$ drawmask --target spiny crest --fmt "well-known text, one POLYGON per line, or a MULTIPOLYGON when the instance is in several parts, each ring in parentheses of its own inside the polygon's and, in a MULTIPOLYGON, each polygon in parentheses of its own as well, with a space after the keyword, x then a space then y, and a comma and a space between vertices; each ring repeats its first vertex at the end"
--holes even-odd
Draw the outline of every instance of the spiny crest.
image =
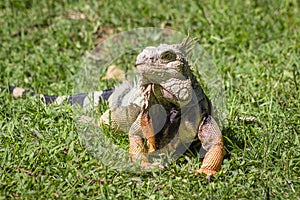
POLYGON ((189 33, 188 36, 185 38, 183 40, 180 45, 183 49, 186 55, 188 55, 191 51, 196 43, 197 43, 198 39, 199 38, 190 38, 189 33))

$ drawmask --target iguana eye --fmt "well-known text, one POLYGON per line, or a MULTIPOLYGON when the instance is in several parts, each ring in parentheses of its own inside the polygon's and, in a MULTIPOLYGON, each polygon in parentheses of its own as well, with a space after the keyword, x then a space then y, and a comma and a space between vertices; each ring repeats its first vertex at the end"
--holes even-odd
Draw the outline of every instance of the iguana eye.
POLYGON ((170 62, 176 60, 176 54, 172 51, 166 51, 162 53, 160 57, 160 59, 164 62, 170 62))

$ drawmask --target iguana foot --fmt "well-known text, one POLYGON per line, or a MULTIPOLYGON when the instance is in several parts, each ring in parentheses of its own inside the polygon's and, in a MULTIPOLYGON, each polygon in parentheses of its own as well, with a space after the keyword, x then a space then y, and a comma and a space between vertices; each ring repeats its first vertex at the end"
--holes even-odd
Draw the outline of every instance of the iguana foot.
POLYGON ((162 169, 165 167, 160 163, 158 162, 153 163, 147 162, 142 162, 140 166, 141 166, 141 168, 146 170, 159 168, 162 169))
POLYGON ((205 175, 210 176, 215 174, 218 172, 215 170, 202 168, 198 170, 194 170, 195 175, 203 174, 207 174, 205 175))

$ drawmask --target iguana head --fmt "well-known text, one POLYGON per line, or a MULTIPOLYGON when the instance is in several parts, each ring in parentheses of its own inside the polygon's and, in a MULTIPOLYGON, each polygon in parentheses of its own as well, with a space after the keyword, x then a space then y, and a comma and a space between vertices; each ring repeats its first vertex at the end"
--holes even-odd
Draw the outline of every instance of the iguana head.
POLYGON ((136 62, 137 69, 140 74, 141 83, 144 87, 149 84, 158 84, 168 91, 173 95, 177 97, 177 100, 182 101, 188 101, 191 96, 191 91, 192 89, 190 75, 191 77, 191 71, 188 64, 187 59, 187 55, 191 48, 193 40, 186 39, 185 38, 181 44, 161 44, 157 47, 151 46, 145 48, 138 56, 136 62))
POLYGON ((173 78, 182 76, 182 73, 185 62, 186 56, 184 50, 181 45, 175 44, 171 45, 167 44, 161 44, 157 47, 151 46, 147 47, 138 55, 136 63, 137 68, 142 78, 143 84, 152 83, 159 83, 173 77, 173 78))

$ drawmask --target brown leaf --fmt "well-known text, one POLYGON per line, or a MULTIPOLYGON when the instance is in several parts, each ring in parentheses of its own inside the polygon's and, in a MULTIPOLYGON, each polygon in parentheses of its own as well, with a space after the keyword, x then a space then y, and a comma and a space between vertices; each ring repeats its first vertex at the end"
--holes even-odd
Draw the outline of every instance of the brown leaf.
POLYGON ((111 65, 110 67, 109 65, 106 75, 101 79, 104 80, 125 80, 125 74, 124 70, 121 69, 115 65, 111 65))

